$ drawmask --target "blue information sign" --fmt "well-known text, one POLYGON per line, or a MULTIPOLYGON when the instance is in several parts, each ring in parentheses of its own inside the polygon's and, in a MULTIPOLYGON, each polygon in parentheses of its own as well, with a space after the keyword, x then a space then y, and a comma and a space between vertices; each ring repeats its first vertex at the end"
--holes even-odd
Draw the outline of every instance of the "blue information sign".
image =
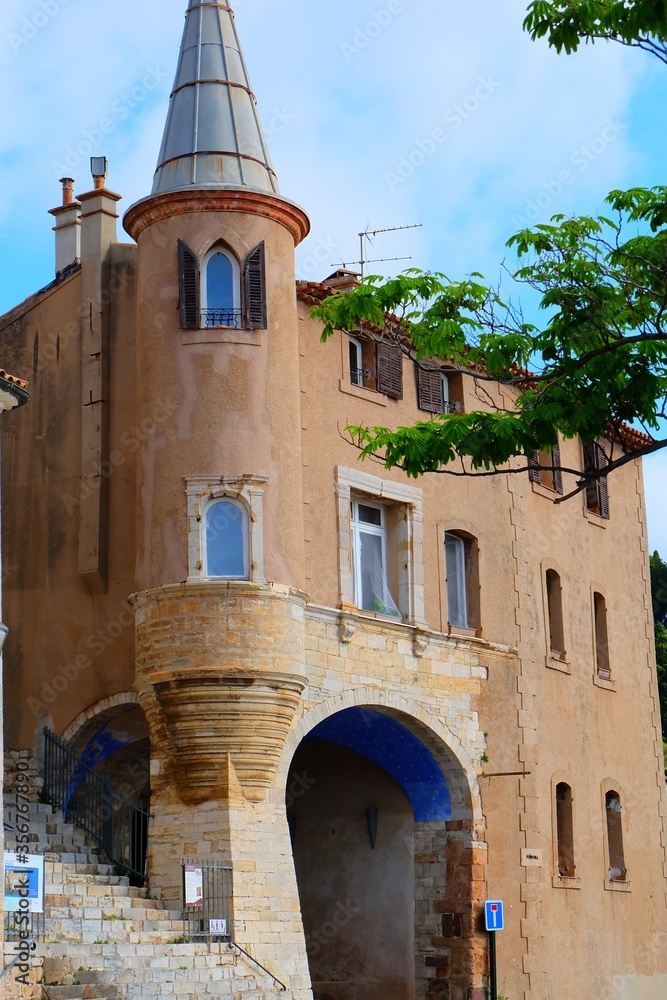
POLYGON ((485 923, 487 931, 500 931, 504 929, 504 922, 503 903, 499 900, 487 900, 485 903, 485 923))

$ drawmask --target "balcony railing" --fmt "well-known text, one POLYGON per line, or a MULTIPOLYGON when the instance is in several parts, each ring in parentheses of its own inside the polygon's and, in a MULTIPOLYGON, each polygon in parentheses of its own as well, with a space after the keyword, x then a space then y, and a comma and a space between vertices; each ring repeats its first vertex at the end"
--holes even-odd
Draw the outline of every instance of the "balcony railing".
POLYGON ((120 871, 129 875, 134 883, 143 884, 145 879, 146 853, 149 813, 116 794, 108 780, 90 767, 51 732, 45 729, 44 780, 44 793, 53 805, 62 812, 66 820, 73 822, 87 833, 120 871))
POLYGON ((242 328, 242 309, 217 308, 203 310, 201 316, 201 328, 218 327, 242 328))

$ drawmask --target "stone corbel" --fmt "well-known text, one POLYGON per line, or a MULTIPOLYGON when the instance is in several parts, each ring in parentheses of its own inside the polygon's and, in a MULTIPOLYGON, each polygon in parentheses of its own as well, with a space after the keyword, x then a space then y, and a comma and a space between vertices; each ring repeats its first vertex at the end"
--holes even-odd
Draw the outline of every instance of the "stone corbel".
POLYGON ((429 639, 426 633, 418 631, 415 631, 413 635, 413 653, 415 657, 422 658, 425 654, 429 644, 429 639))
POLYGON ((341 616, 338 622, 338 627, 339 639, 341 643, 348 644, 351 642, 356 631, 357 626, 354 622, 341 616))

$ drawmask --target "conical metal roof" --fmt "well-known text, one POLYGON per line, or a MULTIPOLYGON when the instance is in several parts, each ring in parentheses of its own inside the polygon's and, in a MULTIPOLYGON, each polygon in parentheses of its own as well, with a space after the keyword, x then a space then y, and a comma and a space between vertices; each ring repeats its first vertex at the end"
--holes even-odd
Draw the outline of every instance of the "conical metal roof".
POLYGON ((271 164, 237 33, 232 8, 218 0, 190 0, 174 85, 171 95, 167 119, 152 191, 153 195, 184 188, 246 188, 279 195, 277 180, 271 164))

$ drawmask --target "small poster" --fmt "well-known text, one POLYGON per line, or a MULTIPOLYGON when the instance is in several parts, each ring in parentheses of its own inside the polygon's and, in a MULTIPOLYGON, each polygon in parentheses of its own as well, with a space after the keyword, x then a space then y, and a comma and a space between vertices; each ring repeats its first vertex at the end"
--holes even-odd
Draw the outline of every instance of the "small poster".
POLYGON ((211 936, 227 936, 227 919, 221 919, 213 918, 209 920, 209 932, 211 936))
POLYGON ((44 909, 44 857, 40 855, 27 855, 22 853, 18 855, 14 852, 5 852, 4 859, 4 908, 6 912, 15 912, 20 911, 42 913, 44 909))
POLYGON ((193 865, 185 865, 185 906, 192 908, 203 908, 203 882, 202 867, 193 865))

